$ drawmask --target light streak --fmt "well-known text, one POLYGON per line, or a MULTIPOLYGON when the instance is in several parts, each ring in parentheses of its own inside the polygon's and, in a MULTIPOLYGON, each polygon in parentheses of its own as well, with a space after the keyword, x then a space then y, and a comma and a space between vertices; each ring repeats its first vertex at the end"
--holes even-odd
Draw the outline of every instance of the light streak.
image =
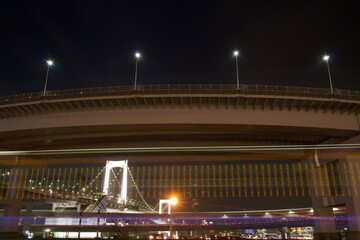
POLYGON ((253 151, 285 151, 308 150, 325 150, 348 149, 355 149, 360 148, 360 144, 321 144, 319 145, 280 145, 258 146, 206 146, 184 147, 145 147, 123 148, 87 148, 67 149, 45 150, 35 150, 13 151, 0 151, 0 156, 20 156, 43 155, 58 155, 81 154, 90 154, 113 153, 134 153, 169 152, 230 152, 253 151))

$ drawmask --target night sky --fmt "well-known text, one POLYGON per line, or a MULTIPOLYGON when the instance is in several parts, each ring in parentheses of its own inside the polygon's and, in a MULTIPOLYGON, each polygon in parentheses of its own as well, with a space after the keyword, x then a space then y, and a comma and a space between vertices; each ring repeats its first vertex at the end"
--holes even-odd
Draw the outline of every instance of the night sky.
POLYGON ((146 1, 74 1, 37 0, 29 1, 3 0, 0 4, 1 43, 0 66, 0 96, 31 92, 39 92, 43 90, 47 66, 45 60, 50 58, 55 61, 55 66, 50 69, 48 90, 132 85, 134 80, 135 62, 134 53, 138 50, 143 55, 139 61, 138 84, 236 84, 235 60, 232 53, 235 48, 240 51, 239 62, 240 84, 282 85, 329 88, 326 64, 321 57, 326 53, 331 54, 330 66, 332 74, 334 88, 360 90, 360 74, 358 57, 360 53, 360 18, 354 1, 321 1, 218 0, 146 1))

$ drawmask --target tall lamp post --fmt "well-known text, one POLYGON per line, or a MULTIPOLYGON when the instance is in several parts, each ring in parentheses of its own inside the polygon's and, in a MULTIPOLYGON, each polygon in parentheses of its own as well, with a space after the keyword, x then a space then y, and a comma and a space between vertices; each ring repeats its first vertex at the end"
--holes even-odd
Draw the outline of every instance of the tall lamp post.
POLYGON ((136 52, 135 55, 136 63, 135 70, 135 74, 134 87, 135 91, 137 88, 137 78, 138 64, 138 60, 141 56, 142 55, 138 52, 136 52))
POLYGON ((170 218, 169 228, 170 228, 170 238, 171 240, 173 236, 172 225, 172 212, 171 205, 176 205, 178 201, 178 199, 174 197, 170 199, 170 202, 168 208, 169 208, 170 218))
POLYGON ((239 89, 239 79, 238 64, 238 59, 239 51, 235 50, 233 53, 234 57, 235 55, 236 65, 236 76, 237 78, 236 77, 237 81, 237 89, 239 89))
POLYGON ((330 86, 331 93, 333 94, 333 89, 331 75, 329 64, 330 57, 329 55, 325 55, 323 58, 324 61, 326 62, 327 66, 328 73, 330 86))
POLYGON ((43 97, 44 96, 46 95, 47 85, 49 72, 50 66, 54 65, 53 64, 53 61, 52 60, 48 60, 46 61, 47 65, 47 70, 45 82, 43 93, 43 97))

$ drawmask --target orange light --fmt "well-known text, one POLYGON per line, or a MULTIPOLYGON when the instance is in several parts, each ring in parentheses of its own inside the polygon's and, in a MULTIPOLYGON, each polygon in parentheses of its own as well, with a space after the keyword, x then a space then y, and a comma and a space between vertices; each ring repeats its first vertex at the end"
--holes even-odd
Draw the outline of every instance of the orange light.
POLYGON ((178 203, 178 199, 174 197, 170 199, 170 202, 172 205, 176 205, 178 203))

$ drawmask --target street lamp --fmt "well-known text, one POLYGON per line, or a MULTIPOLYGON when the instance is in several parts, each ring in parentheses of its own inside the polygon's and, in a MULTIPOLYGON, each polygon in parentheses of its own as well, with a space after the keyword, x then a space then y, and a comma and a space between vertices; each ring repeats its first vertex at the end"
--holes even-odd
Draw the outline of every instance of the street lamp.
POLYGON ((170 238, 171 240, 173 236, 172 225, 172 214, 171 205, 176 205, 178 203, 178 199, 174 197, 170 199, 168 209, 169 207, 170 217, 170 222, 169 226, 170 230, 170 238))
POLYGON ((237 83, 237 89, 239 89, 239 79, 238 64, 238 59, 239 51, 235 50, 233 53, 234 57, 235 55, 236 65, 236 69, 237 83))
POLYGON ((136 52, 135 55, 136 62, 135 71, 135 75, 134 88, 136 91, 137 87, 137 74, 138 64, 138 60, 141 56, 142 55, 138 52, 136 52))
POLYGON ((168 213, 170 216, 170 221, 169 225, 170 231, 170 240, 172 237, 172 216, 171 205, 176 205, 178 203, 178 199, 174 197, 173 197, 169 199, 160 199, 159 204, 159 214, 161 215, 163 212, 162 206, 163 204, 167 204, 168 209, 168 213))
POLYGON ((330 56, 328 55, 324 55, 323 58, 324 61, 326 62, 327 66, 328 73, 330 86, 331 93, 333 94, 333 89, 331 75, 329 64, 330 56))
POLYGON ((43 92, 43 96, 47 95, 46 94, 47 85, 49 72, 50 66, 54 65, 53 64, 53 61, 52 60, 48 60, 46 61, 47 65, 47 71, 46 75, 45 84, 43 92))

